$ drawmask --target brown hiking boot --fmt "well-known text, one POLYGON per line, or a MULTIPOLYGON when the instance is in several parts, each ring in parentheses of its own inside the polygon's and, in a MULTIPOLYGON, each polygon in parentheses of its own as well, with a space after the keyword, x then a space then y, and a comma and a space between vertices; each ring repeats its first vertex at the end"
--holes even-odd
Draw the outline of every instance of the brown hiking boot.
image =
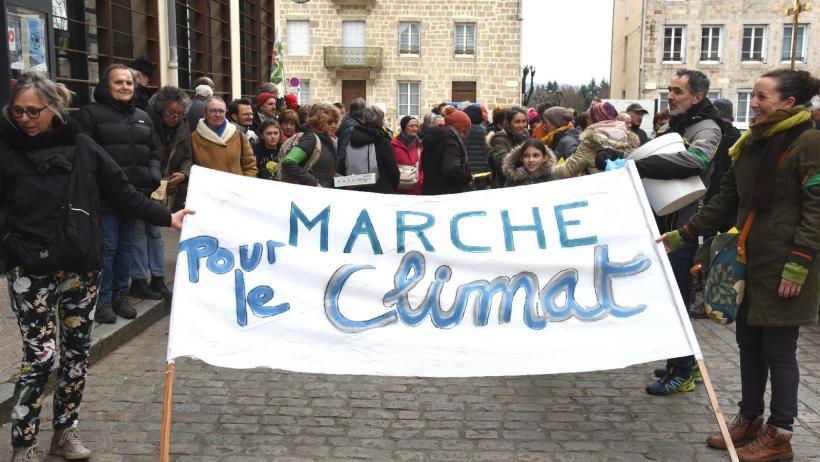
MULTIPOLYGON (((753 420, 741 412, 738 412, 728 426, 728 430, 735 448, 743 447, 756 437, 763 425, 763 417, 759 416, 753 420)), ((709 447, 720 449, 728 448, 721 433, 708 435, 706 442, 709 447)))
POLYGON ((77 428, 72 426, 64 429, 55 431, 51 442, 50 451, 53 455, 61 456, 67 460, 84 460, 89 458, 92 454, 91 450, 87 448, 80 438, 77 428))
POLYGON ((737 450, 738 459, 742 462, 771 462, 780 461, 784 462, 793 460, 793 453, 790 441, 793 432, 767 424, 758 434, 756 438, 743 447, 737 450))

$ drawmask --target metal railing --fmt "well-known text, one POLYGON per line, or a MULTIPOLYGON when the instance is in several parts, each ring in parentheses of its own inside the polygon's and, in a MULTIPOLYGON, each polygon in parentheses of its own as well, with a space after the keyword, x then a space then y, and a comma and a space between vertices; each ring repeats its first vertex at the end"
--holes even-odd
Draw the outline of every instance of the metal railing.
POLYGON ((330 0, 335 4, 347 6, 374 6, 377 0, 330 0))
POLYGON ((382 47, 324 47, 324 66, 329 69, 335 68, 382 69, 382 47))

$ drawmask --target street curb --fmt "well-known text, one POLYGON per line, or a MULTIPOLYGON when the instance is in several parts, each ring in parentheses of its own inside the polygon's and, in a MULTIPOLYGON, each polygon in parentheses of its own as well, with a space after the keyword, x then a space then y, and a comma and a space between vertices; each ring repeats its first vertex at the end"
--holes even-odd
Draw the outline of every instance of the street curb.
MULTIPOLYGON (((132 298, 131 300, 138 313, 136 318, 128 320, 118 317, 115 324, 101 324, 95 322, 92 333, 92 343, 89 358, 89 368, 121 346, 140 334, 157 321, 170 313, 170 300, 143 300, 138 302, 132 298)), ((0 415, 9 415, 11 411, 13 394, 15 385, 14 381, 10 381, 0 384, 0 415)), ((45 389, 44 394, 53 392, 57 379, 56 371, 59 367, 59 359, 57 358, 45 389)))

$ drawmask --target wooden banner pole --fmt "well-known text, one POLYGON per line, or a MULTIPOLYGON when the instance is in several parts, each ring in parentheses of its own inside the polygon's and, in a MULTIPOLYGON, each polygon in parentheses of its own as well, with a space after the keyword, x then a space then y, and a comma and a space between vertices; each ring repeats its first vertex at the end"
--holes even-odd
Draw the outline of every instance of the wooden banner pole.
POLYGON ((160 462, 169 462, 170 444, 171 417, 172 407, 173 387, 175 367, 174 361, 169 361, 166 366, 165 384, 163 406, 163 414, 161 427, 160 458, 160 462))
POLYGON ((706 389, 709 400, 711 404, 714 415, 726 444, 729 456, 732 462, 738 462, 739 460, 727 426, 721 410, 709 375, 703 359, 698 359, 697 362, 699 368, 702 375, 703 383, 706 389))

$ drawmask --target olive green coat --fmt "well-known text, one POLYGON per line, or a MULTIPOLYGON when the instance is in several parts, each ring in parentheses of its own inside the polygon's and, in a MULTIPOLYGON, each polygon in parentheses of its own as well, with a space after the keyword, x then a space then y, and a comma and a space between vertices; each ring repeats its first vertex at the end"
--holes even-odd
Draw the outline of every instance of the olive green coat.
MULTIPOLYGON (((820 131, 808 129, 795 140, 794 148, 776 169, 776 198, 770 210, 757 212, 746 243, 747 267, 744 303, 748 306, 748 325, 767 327, 781 327, 805 325, 817 322, 820 303, 820 259, 816 258, 820 245, 820 185, 803 187, 805 179, 820 173, 820 131), (795 246, 814 250, 814 259, 806 280, 798 296, 787 299, 778 296, 781 274, 790 251, 795 246)), ((765 140, 756 141, 749 137, 739 158, 723 178, 719 195, 690 220, 689 226, 700 234, 734 225, 740 230, 751 208, 750 203, 757 171, 763 160, 766 145, 765 140), (736 217, 736 223, 727 223, 727 217, 736 217)))

